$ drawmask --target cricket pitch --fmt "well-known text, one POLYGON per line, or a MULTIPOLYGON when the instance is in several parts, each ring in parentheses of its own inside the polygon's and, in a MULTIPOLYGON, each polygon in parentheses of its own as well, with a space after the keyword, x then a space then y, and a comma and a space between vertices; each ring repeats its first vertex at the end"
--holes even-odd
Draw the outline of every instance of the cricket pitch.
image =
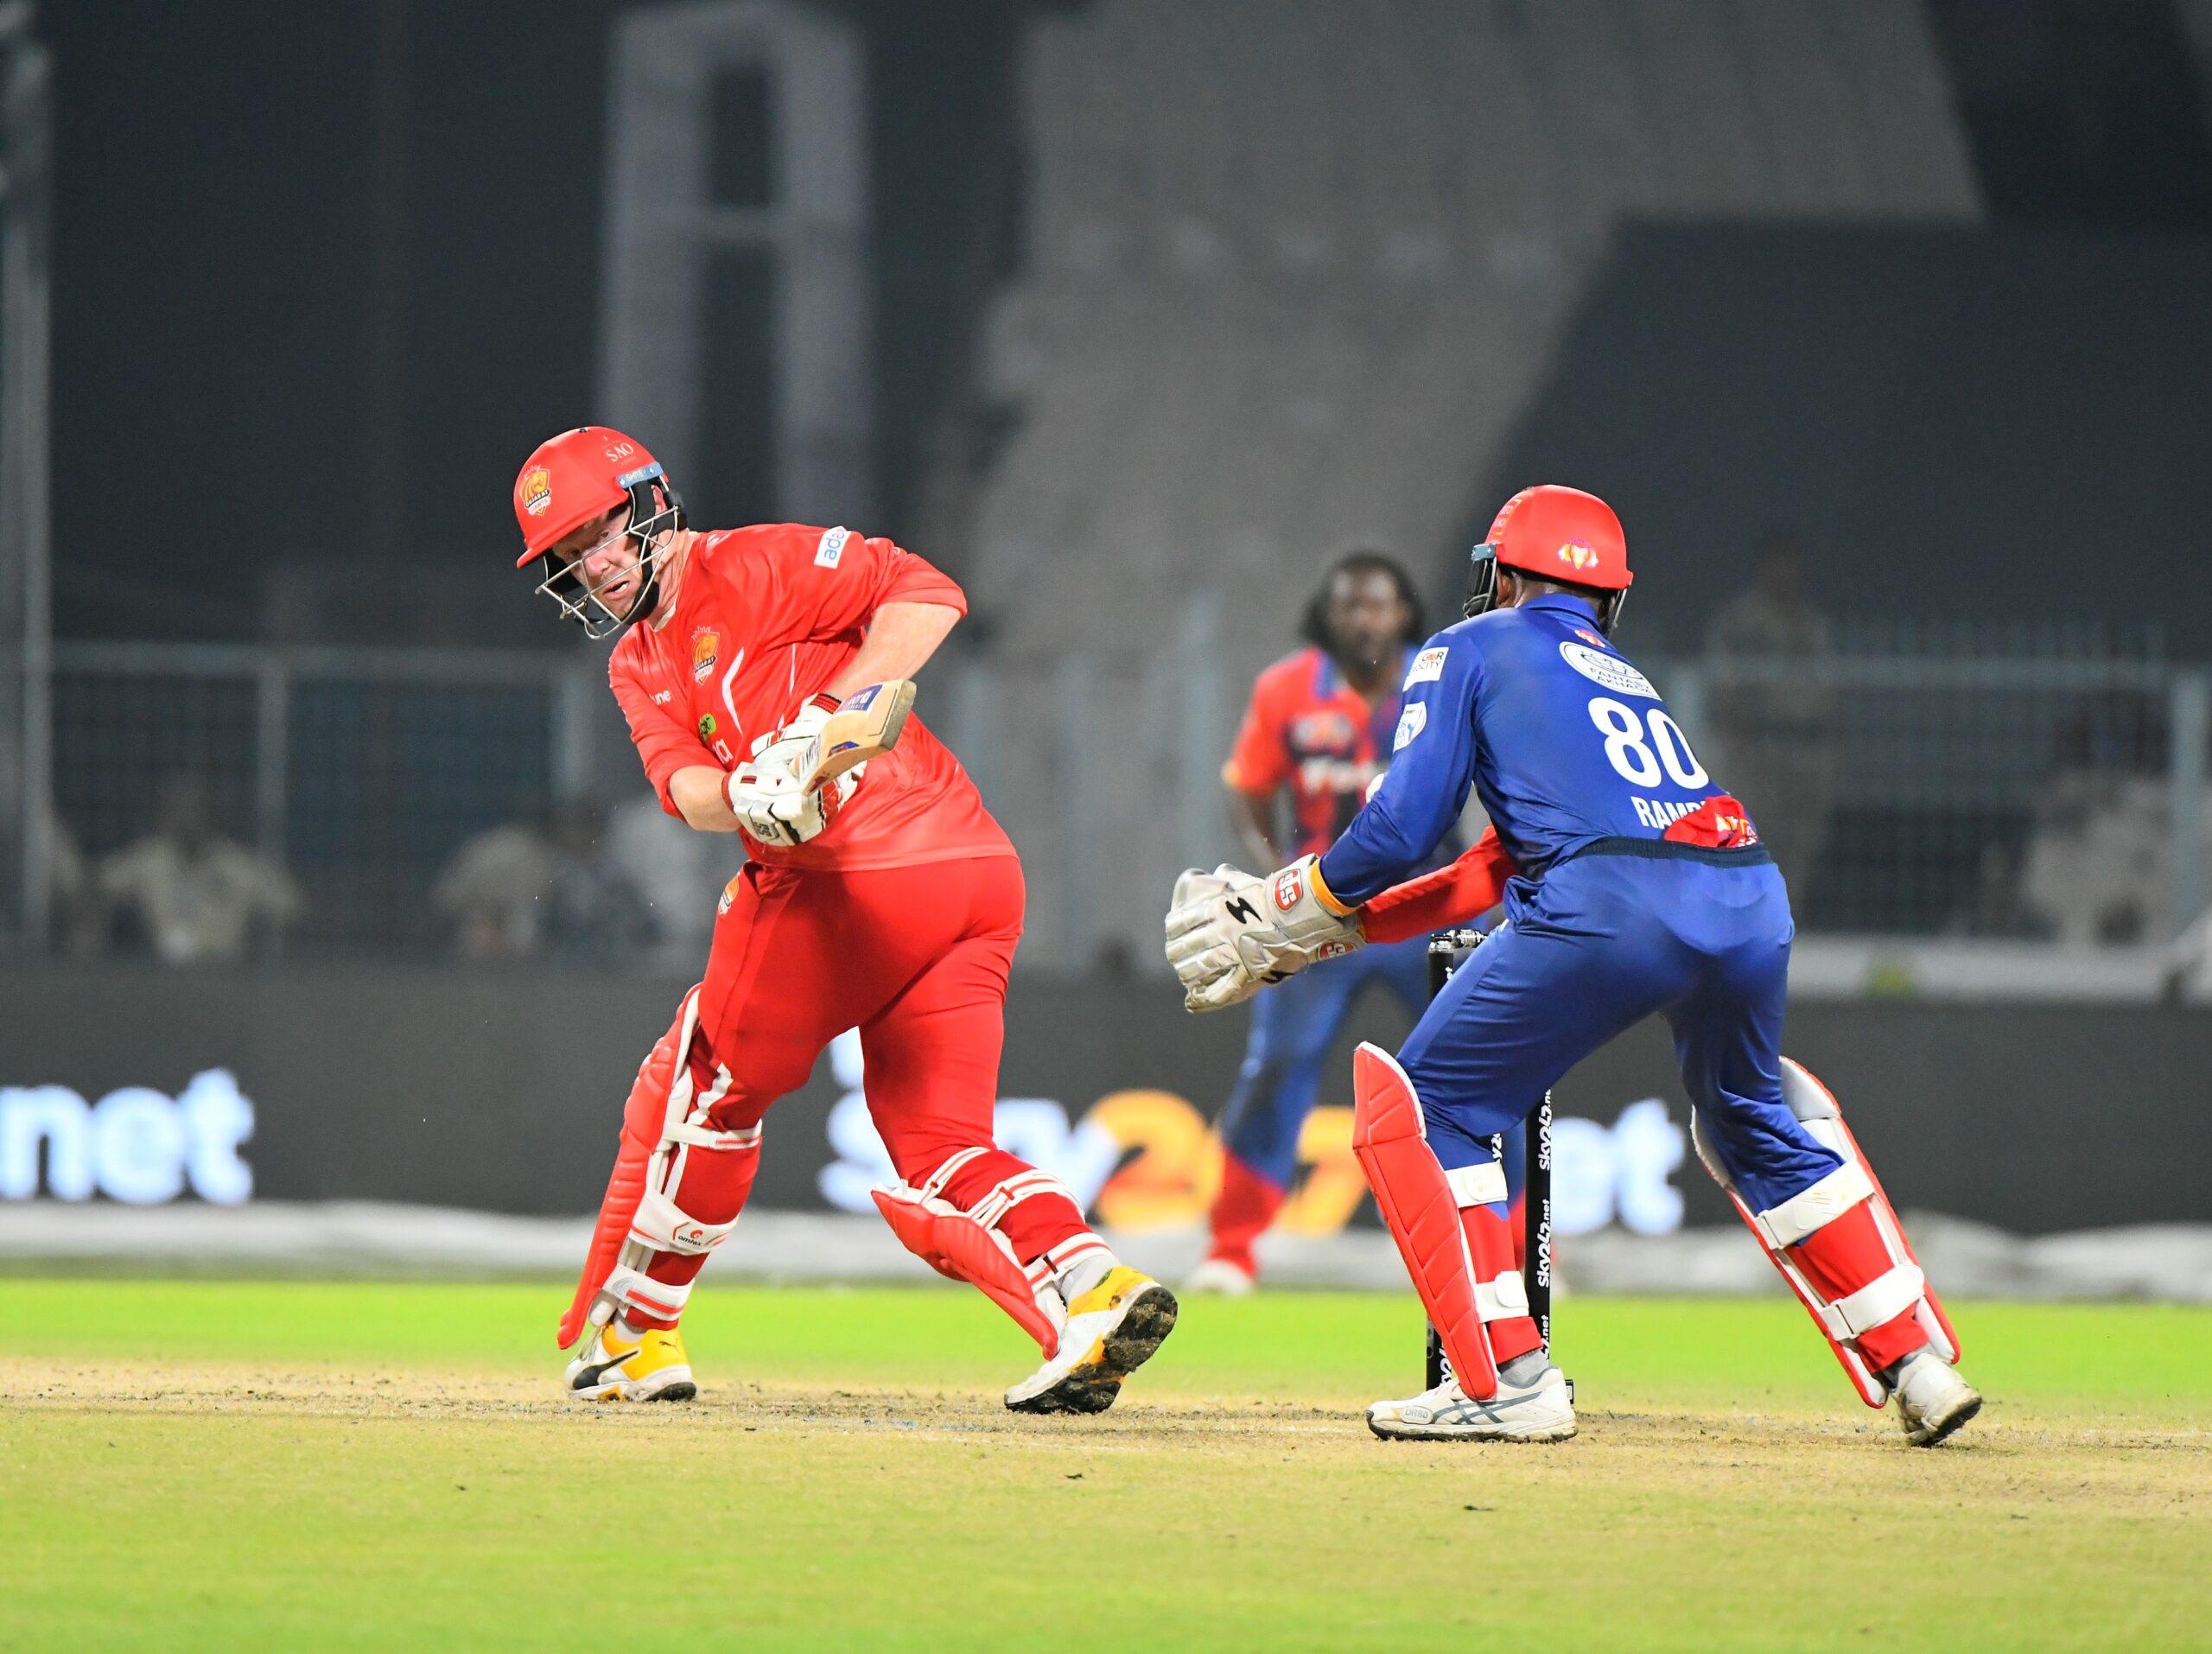
POLYGON ((1583 1434, 1558 1447, 1382 1444, 1364 1432, 1362 1405, 1418 1388, 1421 1317, 1411 1297, 1290 1293, 1187 1303, 1178 1333, 1106 1415, 1039 1420, 1007 1414, 996 1390, 1034 1365, 1034 1348, 972 1294, 702 1286, 685 1321, 702 1400, 646 1407, 567 1402, 550 1335, 566 1286, 0 1280, 10 1337, 0 1370, 0 1554, 10 1560, 0 1647, 543 1649, 552 1645, 918 1649, 1109 1645, 1290 1649, 1496 1647, 1696 1650, 2183 1648, 2212 1619, 2212 1311, 2145 1307, 1955 1305, 1967 1371, 1991 1405, 1952 1445, 1922 1452, 1858 1401, 1793 1302, 1569 1299, 1560 1307, 1558 1355, 1578 1384, 1583 1434))

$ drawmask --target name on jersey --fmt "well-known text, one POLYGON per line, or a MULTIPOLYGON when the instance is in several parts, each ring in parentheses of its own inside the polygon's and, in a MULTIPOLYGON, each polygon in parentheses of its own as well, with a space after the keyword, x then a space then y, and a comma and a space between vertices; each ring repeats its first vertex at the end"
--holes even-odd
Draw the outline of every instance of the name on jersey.
POLYGON ((817 566, 833 569, 837 567, 843 550, 850 536, 849 531, 841 526, 826 530, 819 540, 813 561, 817 566))
POLYGON ((1354 795, 1362 792, 1380 772, 1378 766, 1361 761, 1319 755, 1300 760, 1295 768, 1299 790, 1308 795, 1327 792, 1354 795))
POLYGON ((1421 650, 1415 657, 1408 671, 1402 687, 1408 690, 1421 683, 1435 682, 1440 679, 1448 654, 1448 646, 1433 646, 1421 650))
POLYGON ((1614 692, 1657 700, 1658 693, 1643 674, 1624 659, 1573 641, 1562 641, 1559 647, 1561 657, 1576 672, 1614 692))
POLYGON ((1655 830, 1662 831, 1675 821, 1695 811, 1702 806, 1704 800, 1685 801, 1654 801, 1637 797, 1631 799, 1634 811, 1642 824, 1655 830))

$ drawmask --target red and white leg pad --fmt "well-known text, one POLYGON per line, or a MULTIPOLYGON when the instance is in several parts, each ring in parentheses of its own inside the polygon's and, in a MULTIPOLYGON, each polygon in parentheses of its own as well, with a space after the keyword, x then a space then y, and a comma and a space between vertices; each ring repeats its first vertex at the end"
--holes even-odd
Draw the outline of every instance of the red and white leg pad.
POLYGON ((1840 1156, 1845 1164, 1808 1188, 1769 1209, 1754 1212, 1743 1199, 1707 1142, 1693 1111, 1692 1136, 1700 1160, 1743 1218, 1825 1338, 1862 1399, 1871 1407, 1883 1407, 1890 1398, 1887 1388, 1861 1348, 1859 1340, 1910 1314, 1924 1338, 1948 1364, 1959 1360, 1959 1342, 1939 1300, 1929 1285, 1892 1207, 1845 1121, 1833 1095, 1802 1066, 1784 1057, 1781 1064, 1783 1098, 1808 1134, 1840 1156), (1814 1238, 1864 1206, 1872 1219, 1872 1235, 1863 1256, 1842 1256, 1844 1248, 1823 1247, 1814 1238), (1825 1288, 1815 1274, 1843 1287, 1839 1292, 1825 1288))
POLYGON ((696 988, 685 996, 675 1021, 642 1064, 626 1104, 618 1154, 582 1275, 558 1332, 562 1348, 574 1344, 588 1325, 602 1326, 626 1309, 646 1323, 673 1324, 688 1298, 697 1263, 731 1233, 758 1165, 760 1127, 722 1131, 707 1123, 731 1083, 727 1069, 717 1069, 709 1085, 700 1087, 689 1059, 698 1016, 696 988), (656 1280, 650 1272, 658 1260, 674 1260, 673 1280, 656 1280))
POLYGON ((961 1169, 991 1150, 978 1146, 951 1155, 918 1186, 900 1184, 872 1191, 874 1202, 902 1244, 943 1275, 976 1285, 1036 1340, 1048 1361, 1057 1355, 1067 1309, 1054 1281, 1062 1271, 1091 1254, 1111 1256, 1103 1239, 1087 1229, 1065 1237, 1026 1265, 1002 1230, 1005 1219, 1022 1201, 1041 1196, 1056 1196, 1081 1211, 1065 1185, 1044 1172, 1027 1167, 989 1186, 964 1211, 943 1195, 961 1169))
MULTIPOLYGON (((1458 1193, 1426 1140, 1425 1117, 1411 1082, 1395 1059, 1371 1043, 1363 1043, 1355 1053, 1353 1148, 1377 1204, 1463 1390, 1476 1399, 1490 1399, 1497 1394, 1497 1377, 1458 1193)), ((1508 1311, 1500 1295, 1504 1277, 1492 1282, 1494 1303, 1502 1313, 1526 1314, 1525 1295, 1517 1308, 1508 1311)), ((1479 1200, 1484 1191, 1470 1187, 1469 1194, 1479 1200)))

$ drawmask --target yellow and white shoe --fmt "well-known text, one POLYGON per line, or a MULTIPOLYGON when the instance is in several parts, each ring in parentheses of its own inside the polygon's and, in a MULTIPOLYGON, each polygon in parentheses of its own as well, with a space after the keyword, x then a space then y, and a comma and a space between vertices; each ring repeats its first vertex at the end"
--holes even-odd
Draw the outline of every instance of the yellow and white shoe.
POLYGON ((678 1329, 649 1329, 634 1338, 619 1329, 619 1321, 601 1328, 567 1369, 567 1387, 571 1396, 585 1400, 690 1401, 697 1395, 691 1368, 678 1329))
POLYGON ((1102 1412, 1111 1406, 1125 1377, 1153 1356, 1173 1328, 1179 1308, 1173 1294, 1161 1283, 1129 1267, 1116 1264, 1099 1283, 1071 1301, 1056 1357, 1006 1392, 1004 1403, 1012 1410, 1039 1414, 1102 1412))

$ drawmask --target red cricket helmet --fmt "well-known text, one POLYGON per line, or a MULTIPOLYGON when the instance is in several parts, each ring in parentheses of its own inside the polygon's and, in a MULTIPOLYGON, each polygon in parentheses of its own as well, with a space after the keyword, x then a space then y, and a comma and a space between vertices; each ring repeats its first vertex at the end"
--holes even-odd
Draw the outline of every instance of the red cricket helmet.
POLYGON ((525 544, 517 568, 527 568, 575 530, 627 504, 630 515, 620 533, 638 540, 645 582, 621 615, 612 611, 569 564, 551 569, 538 587, 594 638, 608 636, 653 608, 658 564, 673 531, 684 525, 682 501, 659 465, 639 442, 609 427, 585 426, 563 433, 540 445, 525 462, 514 482, 513 506, 525 544))
POLYGON ((1498 511, 1484 543, 1472 549, 1470 596, 1465 611, 1470 617, 1484 612, 1495 602, 1496 568, 1500 565, 1540 578, 1614 594, 1601 608, 1601 628, 1609 632, 1634 577, 1629 567, 1624 533, 1617 515, 1605 501, 1588 493, 1559 485, 1538 485, 1518 492, 1498 511))

